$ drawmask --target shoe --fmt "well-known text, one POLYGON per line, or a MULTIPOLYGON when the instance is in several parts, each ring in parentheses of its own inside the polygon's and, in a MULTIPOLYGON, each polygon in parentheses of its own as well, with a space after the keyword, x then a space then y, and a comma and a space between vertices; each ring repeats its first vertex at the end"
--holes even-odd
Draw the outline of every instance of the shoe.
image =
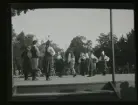
POLYGON ((106 74, 107 73, 103 73, 104 77, 106 74))
POLYGON ((75 74, 72 76, 75 77, 77 75, 75 74))
POLYGON ((30 80, 28 77, 27 79, 23 79, 26 81, 30 80))
POLYGON ((33 81, 38 81, 40 79, 36 78, 34 79, 31 80, 33 81))
POLYGON ((46 81, 48 81, 52 80, 52 79, 48 77, 47 76, 46 81))
POLYGON ((60 78, 63 76, 59 75, 60 78))

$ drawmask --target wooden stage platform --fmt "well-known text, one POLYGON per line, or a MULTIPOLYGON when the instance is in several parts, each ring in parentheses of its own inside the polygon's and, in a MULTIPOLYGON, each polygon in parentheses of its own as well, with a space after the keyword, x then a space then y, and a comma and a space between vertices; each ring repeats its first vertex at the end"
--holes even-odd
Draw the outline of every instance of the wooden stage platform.
MULTIPOLYGON (((78 99, 85 100, 89 99, 90 100, 94 99, 94 100, 98 99, 96 97, 102 97, 99 99, 104 100, 108 100, 109 98, 114 99, 118 99, 115 97, 119 97, 120 91, 120 86, 123 82, 127 82, 129 86, 127 87, 135 87, 135 75, 133 74, 116 74, 115 76, 116 84, 116 88, 115 90, 114 86, 110 85, 110 83, 112 80, 112 75, 110 74, 105 75, 107 76, 100 75, 96 75, 92 77, 82 76, 78 75, 75 77, 71 76, 63 76, 62 78, 55 76, 53 76, 51 81, 46 81, 45 77, 41 77, 40 76, 39 81, 33 81, 32 82, 31 77, 29 81, 24 81, 24 78, 14 78, 13 93, 13 97, 15 98, 24 97, 38 97, 36 98, 43 97, 48 97, 46 98, 53 97, 51 98, 59 96, 63 98, 70 95, 70 100, 71 100, 75 99, 73 97, 78 97, 79 97, 78 99), (91 99, 88 97, 90 97, 94 97, 91 99), (87 98, 84 98, 85 97, 83 96, 87 96, 87 98), (94 96, 99 94, 99 96, 94 96), (72 94, 74 96, 72 97, 72 94), (95 95, 93 95, 94 93, 95 95)), ((27 99, 28 98, 24 99, 27 100, 27 99)), ((32 98, 33 101, 34 98, 32 98)), ((68 101, 68 98, 67 99, 68 101)))
MULTIPOLYGON (((68 76, 64 76, 61 78, 57 76, 53 76, 51 81, 46 81, 45 77, 38 77, 39 79, 39 81, 33 81, 32 82, 31 77, 29 81, 24 81, 24 78, 14 78, 13 82, 15 83, 12 83, 16 86, 20 86, 35 85, 51 85, 66 84, 76 84, 80 83, 78 84, 83 83, 102 83, 100 82, 104 83, 107 82, 112 81, 112 76, 111 74, 107 74, 106 76, 101 75, 97 75, 90 77, 77 75, 76 77, 70 76, 72 75, 68 76)), ((135 80, 135 75, 133 74, 116 74, 115 77, 116 82, 130 81, 134 82, 135 80)))

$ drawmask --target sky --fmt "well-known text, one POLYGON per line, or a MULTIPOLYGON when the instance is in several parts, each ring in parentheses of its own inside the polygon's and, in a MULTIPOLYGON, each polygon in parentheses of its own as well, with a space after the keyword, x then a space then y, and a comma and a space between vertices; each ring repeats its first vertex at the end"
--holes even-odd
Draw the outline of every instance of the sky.
MULTIPOLYGON (((50 35, 50 39, 54 42, 58 44, 59 46, 65 50, 66 50, 68 46, 69 46, 71 41, 75 36, 80 35, 84 36, 88 39, 93 41, 93 47, 97 44, 96 40, 100 34, 100 33, 104 33, 106 34, 110 32, 110 16, 109 9, 37 9, 33 11, 29 11, 25 14, 23 13, 19 16, 12 17, 12 23, 16 33, 18 34, 22 31, 26 34, 34 34, 39 40, 40 43, 42 39, 43 40, 45 41, 47 36, 50 35)), ((112 10, 113 24, 113 34, 117 35, 118 39, 123 34, 124 35, 134 28, 134 15, 133 10, 112 10)))

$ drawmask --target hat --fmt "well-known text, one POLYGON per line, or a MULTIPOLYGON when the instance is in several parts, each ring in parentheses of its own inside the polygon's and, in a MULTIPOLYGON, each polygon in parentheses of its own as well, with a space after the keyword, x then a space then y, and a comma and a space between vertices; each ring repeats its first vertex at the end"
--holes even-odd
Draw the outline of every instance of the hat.
POLYGON ((33 44, 36 44, 38 41, 37 40, 33 40, 33 44))
POLYGON ((46 43, 46 45, 49 45, 50 43, 49 39, 46 43))

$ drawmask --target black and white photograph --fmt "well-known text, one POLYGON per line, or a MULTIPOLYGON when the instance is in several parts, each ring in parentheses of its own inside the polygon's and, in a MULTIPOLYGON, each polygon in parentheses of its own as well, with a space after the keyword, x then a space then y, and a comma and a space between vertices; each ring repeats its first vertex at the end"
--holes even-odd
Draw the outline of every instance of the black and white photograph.
POLYGON ((63 101, 67 100, 72 101, 78 100, 83 101, 104 100, 102 101, 123 100, 127 101, 130 100, 135 101, 136 99, 135 77, 136 67, 136 50, 135 45, 134 14, 134 10, 120 9, 115 9, 73 8, 43 8, 23 10, 18 10, 11 8, 11 12, 12 42, 12 97, 31 97, 35 96, 40 97, 62 97, 66 98, 63 100, 60 98, 56 98, 57 101, 63 101))

